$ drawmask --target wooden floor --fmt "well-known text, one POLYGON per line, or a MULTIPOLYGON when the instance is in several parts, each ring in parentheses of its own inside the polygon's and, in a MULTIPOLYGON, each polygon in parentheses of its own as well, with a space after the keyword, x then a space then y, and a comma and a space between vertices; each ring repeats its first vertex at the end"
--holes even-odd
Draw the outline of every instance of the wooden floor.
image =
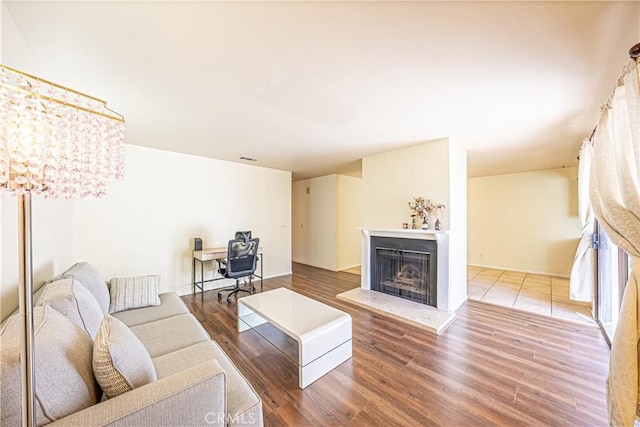
POLYGON ((550 426, 607 426, 604 386, 608 368, 609 349, 597 328, 468 300, 457 312, 458 318, 441 337, 334 298, 336 294, 359 286, 359 276, 342 272, 336 273, 294 263, 293 275, 264 280, 265 290, 286 287, 350 313, 353 319, 353 358, 303 390, 298 388, 297 366, 252 330, 239 334, 236 330, 235 303, 218 302, 215 291, 205 292, 203 304, 199 296, 184 296, 184 300, 212 337, 219 343, 261 396, 266 426, 286 425, 427 426, 541 425, 550 426))

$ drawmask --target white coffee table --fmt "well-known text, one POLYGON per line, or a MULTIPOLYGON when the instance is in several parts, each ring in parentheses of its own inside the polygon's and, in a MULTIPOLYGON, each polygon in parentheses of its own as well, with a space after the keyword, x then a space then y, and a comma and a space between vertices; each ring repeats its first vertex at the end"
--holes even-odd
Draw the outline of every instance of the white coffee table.
MULTIPOLYGON (((349 314, 285 288, 271 290, 237 299, 238 329, 239 333, 253 328, 260 333, 258 326, 268 323, 297 341, 297 362, 299 369, 299 387, 303 389, 345 361, 352 357, 352 322, 349 314)), ((265 335, 261 334, 279 349, 278 344, 265 335)), ((283 350, 290 358, 292 356, 283 350)))

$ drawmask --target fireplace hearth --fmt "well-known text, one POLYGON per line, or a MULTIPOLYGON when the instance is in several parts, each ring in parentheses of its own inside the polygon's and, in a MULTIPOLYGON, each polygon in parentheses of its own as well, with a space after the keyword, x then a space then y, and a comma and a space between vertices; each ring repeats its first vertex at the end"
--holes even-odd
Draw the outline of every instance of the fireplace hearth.
POLYGON ((369 289, 436 307, 437 303, 437 243, 432 240, 385 237, 375 237, 371 236, 371 261, 370 265, 371 285, 369 289))

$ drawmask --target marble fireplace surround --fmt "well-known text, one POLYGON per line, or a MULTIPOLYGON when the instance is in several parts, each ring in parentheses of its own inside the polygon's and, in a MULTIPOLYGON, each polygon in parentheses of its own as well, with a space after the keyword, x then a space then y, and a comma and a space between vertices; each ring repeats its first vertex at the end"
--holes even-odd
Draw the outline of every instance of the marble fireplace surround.
POLYGON ((438 248, 437 267, 437 302, 436 309, 444 311, 448 311, 448 302, 447 297, 449 293, 449 230, 398 229, 368 229, 362 228, 362 241, 361 282, 361 288, 365 290, 371 290, 370 278, 371 250, 371 237, 388 237, 395 238, 416 239, 435 240, 438 248))

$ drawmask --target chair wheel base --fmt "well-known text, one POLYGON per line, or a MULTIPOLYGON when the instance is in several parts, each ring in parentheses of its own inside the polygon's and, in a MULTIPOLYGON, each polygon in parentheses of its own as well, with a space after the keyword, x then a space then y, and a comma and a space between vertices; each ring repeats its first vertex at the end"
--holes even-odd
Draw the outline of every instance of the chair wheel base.
POLYGON ((254 287, 250 288, 246 288, 234 287, 235 288, 223 289, 218 292, 218 300, 222 300, 222 292, 226 291, 230 291, 226 298, 227 302, 228 303, 232 303, 231 298, 232 300, 233 295, 236 295, 236 300, 238 297, 237 295, 241 292, 245 292, 249 294, 255 293, 256 292, 256 288, 254 287))

